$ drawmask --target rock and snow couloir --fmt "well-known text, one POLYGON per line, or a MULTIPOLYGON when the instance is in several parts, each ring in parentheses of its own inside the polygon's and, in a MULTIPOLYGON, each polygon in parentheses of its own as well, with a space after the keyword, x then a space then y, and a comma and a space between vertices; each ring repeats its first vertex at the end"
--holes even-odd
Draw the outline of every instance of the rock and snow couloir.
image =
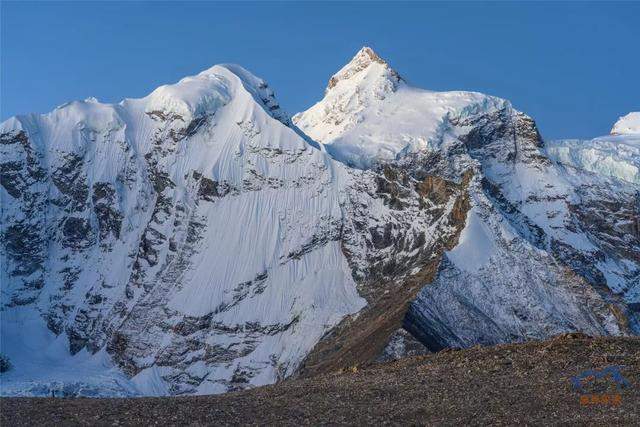
POLYGON ((67 395, 143 395, 220 393, 368 361, 446 347, 523 340, 577 330, 596 335, 638 333, 640 238, 638 182, 592 174, 556 155, 541 139, 532 120, 501 99, 471 92, 433 92, 412 88, 370 48, 364 48, 330 80, 323 100, 291 119, 282 111, 268 85, 237 65, 220 65, 155 90, 148 96, 111 105, 91 100, 68 103, 45 115, 16 116, 0 125, 2 280, 2 352, 13 367, 2 374, 2 394, 49 395, 52 389, 67 395))

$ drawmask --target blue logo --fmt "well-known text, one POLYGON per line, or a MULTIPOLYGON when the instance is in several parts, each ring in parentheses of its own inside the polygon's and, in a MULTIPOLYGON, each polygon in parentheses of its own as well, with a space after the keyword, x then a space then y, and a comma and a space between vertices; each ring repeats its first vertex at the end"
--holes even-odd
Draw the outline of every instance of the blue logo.
POLYGON ((629 381, 621 374, 621 366, 610 366, 600 369, 595 369, 584 371, 578 375, 570 378, 574 390, 581 394, 585 393, 584 386, 586 382, 609 377, 616 385, 618 391, 631 385, 629 381))

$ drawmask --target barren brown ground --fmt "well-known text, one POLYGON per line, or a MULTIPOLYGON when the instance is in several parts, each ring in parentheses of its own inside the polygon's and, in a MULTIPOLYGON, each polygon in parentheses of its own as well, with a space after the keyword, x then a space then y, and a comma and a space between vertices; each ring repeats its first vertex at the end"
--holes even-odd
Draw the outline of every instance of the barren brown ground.
POLYGON ((443 352, 426 356, 410 358, 387 364, 356 368, 225 395, 163 398, 97 399, 6 398, 1 400, 1 420, 3 426, 28 425, 244 425, 352 424, 361 425, 396 424, 427 425, 567 425, 640 425, 640 338, 590 338, 579 335, 566 335, 547 341, 443 352), (585 379, 583 396, 573 389, 570 378, 587 370, 604 368, 617 365, 629 384, 619 391, 611 378, 585 379))

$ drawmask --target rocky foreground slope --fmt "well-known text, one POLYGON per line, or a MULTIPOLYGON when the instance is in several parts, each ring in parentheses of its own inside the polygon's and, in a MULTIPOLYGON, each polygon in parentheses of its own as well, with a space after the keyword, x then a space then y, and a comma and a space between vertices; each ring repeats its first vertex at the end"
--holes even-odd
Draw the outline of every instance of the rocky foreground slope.
MULTIPOLYGON (((1 209, 2 395, 167 395, 223 393, 360 364, 442 349, 542 338, 578 330, 593 335, 632 335, 640 332, 640 187, 634 179, 567 161, 543 142, 533 120, 502 99, 471 92, 434 92, 413 88, 370 48, 364 48, 332 78, 320 103, 291 118, 281 110, 269 85, 237 65, 219 65, 171 85, 162 86, 144 98, 106 105, 93 99, 68 103, 47 114, 14 117, 0 125, 0 193, 1 209)), ((634 159, 621 152, 617 160, 631 167, 634 159)))
POLYGON ((549 341, 442 352, 425 356, 408 358, 392 363, 349 369, 302 380, 288 380, 276 385, 218 396, 120 399, 52 399, 6 398, 0 401, 3 425, 134 425, 160 423, 164 425, 321 425, 325 424, 462 425, 570 424, 575 425, 638 425, 640 421, 640 341, 636 338, 590 338, 574 335, 557 337, 549 341), (573 379, 591 373, 606 373, 597 379, 582 379, 580 392, 575 388, 573 379), (619 372, 617 377, 606 372, 619 372))

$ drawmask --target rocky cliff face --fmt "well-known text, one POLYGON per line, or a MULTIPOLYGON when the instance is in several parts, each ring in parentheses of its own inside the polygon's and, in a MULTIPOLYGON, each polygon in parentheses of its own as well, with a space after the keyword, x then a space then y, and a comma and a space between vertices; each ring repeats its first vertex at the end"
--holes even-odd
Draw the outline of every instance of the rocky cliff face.
POLYGON ((577 330, 600 336, 639 333, 640 252, 638 184, 595 174, 550 160, 533 121, 501 99, 465 92, 435 93, 412 88, 371 49, 365 48, 331 79, 323 100, 291 121, 281 109, 267 84, 236 65, 217 66, 145 96, 109 106, 93 99, 66 104, 45 115, 18 116, 0 127, 0 199, 2 203, 2 353, 13 367, 3 374, 3 394, 50 394, 52 389, 68 395, 185 394, 220 393, 355 364, 455 346, 523 340, 577 330))
MULTIPOLYGON (((639 218, 637 183, 599 174, 560 161, 548 153, 532 119, 512 108, 509 102, 479 94, 461 92, 435 93, 415 89, 388 76, 395 75, 372 59, 369 69, 360 64, 350 83, 341 81, 328 89, 324 99, 305 112, 295 115, 294 123, 324 144, 330 153, 345 163, 371 170, 402 168, 410 176, 464 183, 464 209, 458 209, 462 232, 450 237, 444 251, 433 250, 435 262, 427 276, 419 277, 420 291, 410 292, 412 277, 391 279, 408 293, 405 299, 379 310, 380 322, 400 323, 429 350, 541 338, 575 329, 594 335, 638 334, 638 292, 640 288, 640 244, 634 227, 639 218), (384 97, 362 97, 377 87, 390 87, 384 97), (347 117, 335 121, 336 105, 349 106, 338 110, 347 117), (356 152, 359 162, 352 162, 352 154, 356 152)), ((376 321, 365 317, 372 304, 367 305, 355 322, 344 322, 310 354, 302 368, 304 374, 371 359, 371 354, 360 355, 373 344, 392 338, 384 352, 393 352, 404 333, 393 332, 393 327, 376 325, 376 321), (329 358, 338 346, 336 366, 329 358), (376 339, 381 330, 385 339, 376 339)))

